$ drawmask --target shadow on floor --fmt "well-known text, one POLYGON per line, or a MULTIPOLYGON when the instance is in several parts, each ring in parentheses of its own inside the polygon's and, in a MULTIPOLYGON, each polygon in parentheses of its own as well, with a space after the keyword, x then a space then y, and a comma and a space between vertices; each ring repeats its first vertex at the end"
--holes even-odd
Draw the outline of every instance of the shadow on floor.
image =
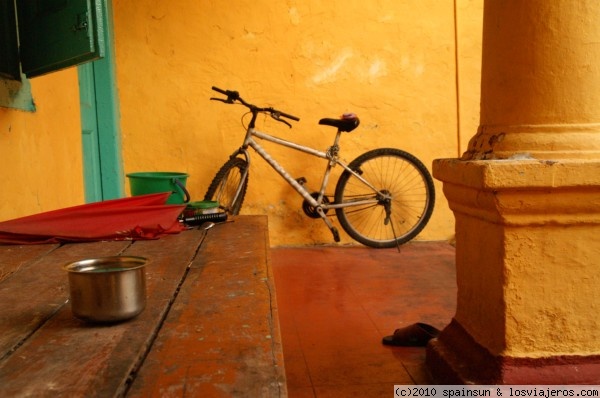
POLYGON ((382 337, 392 334, 395 329, 417 322, 428 323, 440 329, 448 324, 455 313, 456 299, 455 249, 446 242, 415 242, 402 246, 400 254, 396 249, 374 249, 363 247, 330 247, 272 248, 271 256, 276 288, 289 397, 336 397, 349 396, 388 397, 393 395, 393 384, 431 384, 424 365, 426 349, 418 347, 389 347, 381 344, 382 337))

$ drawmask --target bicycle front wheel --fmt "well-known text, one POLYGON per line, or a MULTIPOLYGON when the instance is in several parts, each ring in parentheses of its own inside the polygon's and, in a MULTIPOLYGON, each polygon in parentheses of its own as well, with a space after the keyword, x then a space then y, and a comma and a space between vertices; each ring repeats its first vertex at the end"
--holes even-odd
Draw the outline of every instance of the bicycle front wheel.
POLYGON ((219 170, 213 179, 205 195, 204 200, 218 201, 220 209, 231 215, 238 215, 245 197, 248 182, 248 176, 243 180, 243 175, 248 166, 248 161, 235 157, 229 159, 219 170), (235 195, 241 185, 241 188, 237 197, 235 195))
POLYGON ((378 248, 389 248, 405 243, 417 236, 426 225, 433 211, 435 199, 435 191, 432 177, 422 162, 408 152, 393 148, 381 148, 364 153, 349 164, 349 168, 374 187, 377 192, 347 170, 343 172, 338 181, 335 192, 335 204, 355 204, 347 207, 336 208, 336 213, 341 226, 353 239, 367 246, 378 248), (368 204, 356 204, 365 200, 373 202, 368 204))

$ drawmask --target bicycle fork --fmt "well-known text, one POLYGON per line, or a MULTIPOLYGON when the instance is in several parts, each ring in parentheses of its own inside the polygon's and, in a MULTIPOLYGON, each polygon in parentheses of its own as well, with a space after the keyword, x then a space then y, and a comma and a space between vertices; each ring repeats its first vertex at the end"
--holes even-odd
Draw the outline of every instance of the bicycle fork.
POLYGON ((240 196, 244 185, 247 180, 249 175, 250 165, 250 157, 246 149, 247 148, 240 148, 230 156, 230 159, 237 157, 241 155, 243 156, 246 163, 246 166, 242 172, 240 177, 240 181, 237 187, 233 198, 231 202, 232 204, 237 203, 238 199, 240 196))

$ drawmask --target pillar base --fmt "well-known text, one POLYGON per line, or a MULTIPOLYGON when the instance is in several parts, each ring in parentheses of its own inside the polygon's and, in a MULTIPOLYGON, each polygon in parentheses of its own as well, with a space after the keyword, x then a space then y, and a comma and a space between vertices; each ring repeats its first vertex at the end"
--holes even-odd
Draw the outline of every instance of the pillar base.
POLYGON ((434 381, 447 384, 600 384, 600 320, 598 316, 600 277, 600 160, 538 160, 534 159, 487 161, 461 161, 453 159, 434 160, 433 175, 444 183, 444 193, 456 218, 457 309, 451 324, 428 346, 426 362, 434 381))
POLYGON ((479 344, 475 340, 454 318, 451 323, 443 330, 438 338, 430 341, 427 347, 426 358, 426 365, 434 381, 439 384, 518 385, 536 384, 547 385, 596 385, 600 384, 600 355, 588 356, 560 356, 537 358, 516 358, 501 356, 495 356, 479 344))

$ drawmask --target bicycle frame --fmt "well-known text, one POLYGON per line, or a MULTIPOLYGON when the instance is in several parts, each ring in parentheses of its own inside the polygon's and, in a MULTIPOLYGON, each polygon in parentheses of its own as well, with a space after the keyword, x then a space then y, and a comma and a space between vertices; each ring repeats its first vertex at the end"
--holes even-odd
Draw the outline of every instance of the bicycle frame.
MULTIPOLYGON (((232 157, 240 155, 244 156, 248 166, 241 176, 243 182, 248 176, 251 162, 249 153, 247 148, 251 147, 312 206, 317 209, 322 218, 326 220, 323 210, 370 204, 379 204, 380 198, 387 199, 389 195, 380 191, 354 171, 345 163, 337 158, 337 153, 339 148, 338 144, 341 136, 341 131, 336 132, 334 143, 326 152, 321 151, 270 135, 259 131, 252 127, 248 127, 245 139, 243 144, 237 151, 232 154, 232 157), (255 138, 293 149, 328 161, 318 194, 318 198, 316 200, 308 190, 295 179, 263 148, 255 138), (322 202, 325 195, 325 190, 328 184, 332 168, 337 165, 340 166, 370 188, 377 197, 370 199, 365 199, 354 201, 350 203, 336 203, 322 202)), ((238 198, 243 185, 241 182, 236 191, 234 201, 238 198)))
POLYGON ((234 90, 226 90, 213 86, 212 90, 226 97, 210 97, 226 104, 240 104, 248 109, 246 115, 251 115, 242 144, 220 168, 207 189, 205 200, 220 200, 224 211, 233 215, 239 214, 246 193, 251 165, 250 148, 266 161, 304 200, 301 208, 309 218, 321 218, 329 228, 336 242, 340 242, 340 236, 337 229, 328 217, 328 210, 333 209, 341 227, 356 241, 375 248, 397 247, 415 237, 424 227, 432 214, 435 195, 434 182, 425 165, 412 154, 396 148, 376 148, 363 153, 347 164, 339 159, 340 148, 339 144, 342 133, 353 131, 361 122, 354 113, 345 113, 339 118, 321 118, 319 124, 333 127, 337 129, 333 145, 322 151, 256 130, 256 123, 259 113, 292 127, 289 121, 300 121, 298 117, 271 107, 260 107, 247 102, 234 90), (308 191, 304 177, 296 179, 272 157, 262 145, 264 141, 322 159, 327 163, 318 192, 308 191), (326 194, 333 168, 338 165, 342 168, 331 200, 331 192, 326 194), (400 228, 398 236, 394 223, 400 228))

